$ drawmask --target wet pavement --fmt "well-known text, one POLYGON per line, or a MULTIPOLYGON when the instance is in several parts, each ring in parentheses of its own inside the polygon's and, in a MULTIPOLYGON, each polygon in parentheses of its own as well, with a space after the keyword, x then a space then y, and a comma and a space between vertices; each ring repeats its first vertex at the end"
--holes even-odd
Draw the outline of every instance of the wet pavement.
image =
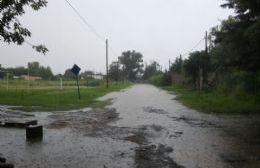
POLYGON ((44 137, 42 142, 26 142, 25 129, 7 128, 0 128, 0 155, 6 157, 9 162, 14 164, 18 168, 40 168, 51 167, 60 168, 64 167, 87 168, 120 168, 122 167, 131 168, 135 167, 140 168, 180 168, 184 167, 191 168, 234 168, 238 167, 245 168, 260 168, 260 116, 254 115, 221 115, 201 113, 187 108, 175 100, 175 95, 159 89, 153 86, 139 84, 120 92, 111 93, 101 98, 100 100, 113 99, 113 104, 104 109, 84 109, 65 112, 47 112, 23 113, 19 111, 12 110, 6 106, 0 106, 0 119, 37 119, 44 127, 44 137))

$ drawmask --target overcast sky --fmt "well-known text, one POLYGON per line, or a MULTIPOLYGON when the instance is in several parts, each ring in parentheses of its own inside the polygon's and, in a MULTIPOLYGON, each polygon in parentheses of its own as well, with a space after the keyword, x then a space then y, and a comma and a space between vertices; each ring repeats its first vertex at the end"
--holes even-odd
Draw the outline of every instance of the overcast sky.
MULTIPOLYGON (((223 3, 223 0, 69 0, 89 23, 94 26, 98 33, 107 38, 114 51, 109 50, 109 62, 115 61, 122 51, 129 50, 135 50, 143 54, 146 63, 156 59, 164 68, 168 67, 168 59, 174 60, 180 54, 188 52, 199 40, 203 38, 205 31, 216 25, 220 24, 220 20, 226 19, 230 15, 232 11, 220 8, 219 5, 223 3)), ((26 40, 32 43, 37 44, 41 43, 46 45, 50 51, 46 56, 39 54, 33 50, 26 43, 22 46, 11 45, 0 42, 0 63, 4 67, 26 66, 28 61, 38 61, 43 65, 51 67, 54 73, 63 73, 75 63, 79 65, 84 70, 93 70, 99 72, 105 72, 105 43, 98 38, 77 16, 64 0, 49 0, 48 7, 36 12, 29 9, 26 10, 27 13, 21 18, 22 23, 30 29, 32 33, 32 37, 26 40)), ((203 43, 197 49, 204 48, 203 43)))

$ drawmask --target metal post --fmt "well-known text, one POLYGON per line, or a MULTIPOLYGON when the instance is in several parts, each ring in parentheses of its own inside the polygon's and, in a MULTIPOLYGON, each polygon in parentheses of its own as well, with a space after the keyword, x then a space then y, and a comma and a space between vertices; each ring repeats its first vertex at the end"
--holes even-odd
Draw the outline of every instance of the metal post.
POLYGON ((63 90, 63 81, 61 76, 60 79, 60 90, 63 90))
POLYGON ((7 71, 7 85, 6 88, 8 92, 9 89, 9 75, 7 71))
POLYGON ((78 98, 81 99, 80 91, 79 87, 78 76, 77 77, 77 81, 78 93, 78 98))

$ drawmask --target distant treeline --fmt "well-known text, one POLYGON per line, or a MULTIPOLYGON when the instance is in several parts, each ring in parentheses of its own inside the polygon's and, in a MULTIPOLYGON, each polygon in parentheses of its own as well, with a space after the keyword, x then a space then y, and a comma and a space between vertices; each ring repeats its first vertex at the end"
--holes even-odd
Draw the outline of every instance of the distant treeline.
POLYGON ((53 72, 52 71, 50 67, 48 65, 47 67, 41 66, 39 62, 31 62, 30 64, 29 62, 27 68, 20 66, 22 67, 10 68, 1 68, 0 73, 0 78, 6 78, 6 77, 8 73, 8 77, 11 79, 15 77, 19 77, 18 78, 24 75, 27 75, 41 77, 42 79, 49 80, 54 78, 53 72))
POLYGON ((249 0, 251 1, 239 0, 235 1, 231 0, 227 0, 227 2, 221 6, 227 8, 231 8, 235 10, 235 16, 231 16, 226 20, 222 21, 221 25, 212 28, 207 39, 209 41, 209 45, 207 49, 190 53, 188 59, 183 59, 181 56, 176 59, 169 70, 159 77, 154 77, 153 82, 159 85, 163 85, 178 84, 191 85, 189 86, 199 89, 201 84, 203 89, 208 89, 221 88, 229 92, 235 91, 248 93, 251 94, 259 94, 260 84, 260 4, 258 0, 249 0))
POLYGON ((171 66, 169 70, 162 72, 159 64, 154 61, 149 64, 144 66, 143 63, 142 54, 134 51, 123 52, 118 61, 111 64, 109 73, 110 79, 117 80, 126 80, 136 81, 140 80, 145 81, 149 81, 157 85, 165 86, 175 84, 187 85, 196 89, 206 90, 215 89, 222 89, 230 92, 233 91, 243 92, 251 94, 258 94, 260 87, 260 4, 258 0, 227 0, 221 7, 234 9, 235 15, 230 17, 226 20, 222 21, 221 25, 212 28, 205 39, 209 42, 205 50, 200 51, 196 51, 189 54, 188 58, 184 59, 180 55, 171 66))
MULTIPOLYGON (((30 62, 27 67, 22 67, 10 68, 1 68, 1 65, 0 68, 0 79, 3 79, 7 77, 7 74, 9 79, 13 79, 14 78, 18 79, 23 77, 24 76, 28 76, 39 77, 44 80, 57 80, 61 78, 61 77, 65 80, 73 80, 77 77, 71 72, 71 69, 69 68, 62 74, 54 75, 51 68, 49 66, 45 67, 39 64, 41 63, 38 62, 30 62)), ((85 80, 92 79, 101 80, 103 79, 103 75, 100 73, 96 73, 92 71, 85 71, 79 74, 79 79, 87 79, 85 80)))

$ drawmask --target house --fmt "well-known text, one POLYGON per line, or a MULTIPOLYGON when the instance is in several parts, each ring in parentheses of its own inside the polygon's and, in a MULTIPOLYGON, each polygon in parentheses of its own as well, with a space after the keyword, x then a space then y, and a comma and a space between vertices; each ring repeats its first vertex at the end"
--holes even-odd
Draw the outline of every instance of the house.
POLYGON ((101 74, 94 74, 91 76, 95 79, 102 80, 104 79, 104 76, 101 74))
POLYGON ((22 75, 21 74, 20 79, 26 80, 29 81, 27 80, 31 81, 42 80, 42 77, 34 76, 22 75))

